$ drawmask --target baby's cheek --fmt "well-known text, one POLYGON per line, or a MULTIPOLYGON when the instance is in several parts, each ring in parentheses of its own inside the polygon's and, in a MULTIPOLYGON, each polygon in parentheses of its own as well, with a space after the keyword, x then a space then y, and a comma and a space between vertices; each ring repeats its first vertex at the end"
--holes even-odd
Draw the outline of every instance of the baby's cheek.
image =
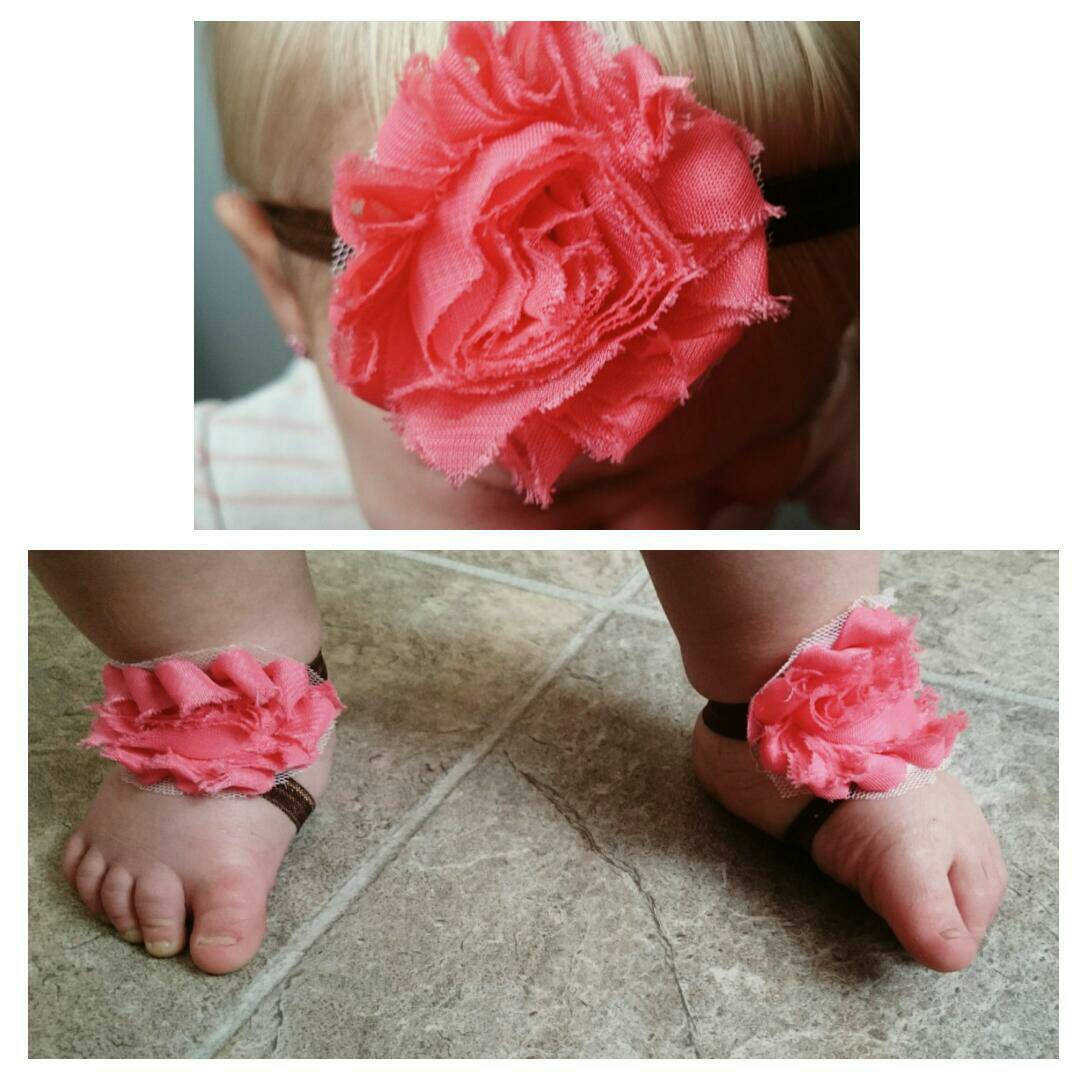
POLYGON ((809 447, 809 430, 806 428, 751 447, 724 464, 715 476, 715 488, 733 502, 750 504, 775 502, 791 492, 800 480, 809 447))

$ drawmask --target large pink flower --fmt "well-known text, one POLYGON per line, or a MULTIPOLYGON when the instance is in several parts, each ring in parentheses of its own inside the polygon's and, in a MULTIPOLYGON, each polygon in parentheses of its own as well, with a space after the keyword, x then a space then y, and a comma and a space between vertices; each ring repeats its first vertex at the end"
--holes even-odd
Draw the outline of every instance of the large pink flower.
POLYGON ((851 612, 833 646, 813 645, 801 651, 783 673, 771 680, 750 701, 747 738, 754 745, 761 766, 831 801, 848 797, 853 784, 865 792, 891 791, 904 780, 909 764, 927 769, 937 768, 950 753, 957 734, 967 726, 964 712, 937 716, 938 694, 922 684, 915 655, 914 619, 904 619, 886 610, 859 606, 851 612))
POLYGON ((168 781, 188 794, 214 794, 226 791, 256 796, 272 788, 277 774, 305 767, 317 758, 319 741, 344 708, 330 682, 310 684, 308 668, 293 659, 279 658, 264 666, 246 650, 234 649, 220 653, 205 671, 186 659, 167 659, 150 668, 107 664, 103 669, 104 701, 91 707, 96 715, 84 744, 126 767, 142 785, 168 781))
POLYGON ((747 131, 695 101, 685 77, 664 77, 655 58, 637 45, 611 56, 599 36, 578 23, 514 23, 503 37, 484 24, 456 24, 437 61, 421 54, 408 61, 398 95, 379 131, 375 158, 351 155, 338 164, 332 213, 336 232, 354 250, 333 291, 331 353, 335 374, 355 395, 390 411, 406 446, 458 484, 496 460, 508 469, 529 501, 549 505, 555 480, 578 453, 616 462, 687 397, 692 383, 737 342, 745 325, 786 311, 767 286, 765 221, 782 212, 763 201, 750 164, 761 147, 747 131))

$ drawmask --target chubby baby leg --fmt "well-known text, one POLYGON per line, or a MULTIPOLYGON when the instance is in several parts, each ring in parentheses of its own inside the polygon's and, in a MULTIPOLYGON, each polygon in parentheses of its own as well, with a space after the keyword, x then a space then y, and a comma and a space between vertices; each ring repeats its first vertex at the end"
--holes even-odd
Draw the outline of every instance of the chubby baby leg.
MULTIPOLYGON (((887 922, 908 952, 923 964, 940 971, 955 971, 970 964, 1001 900, 1007 876, 997 841, 966 788, 946 772, 940 772, 933 783, 881 800, 848 800, 841 803, 813 836, 811 854, 820 869, 857 892, 887 922)), ((688 678, 698 692, 715 702, 744 703, 773 675, 801 639, 843 611, 858 596, 878 592, 877 554, 858 552, 652 552, 645 556, 659 596, 679 641, 688 678)), ((726 809, 775 837, 783 836, 811 797, 782 798, 769 775, 758 766, 747 742, 713 732, 699 717, 693 733, 692 758, 697 779, 726 809)))
MULTIPOLYGON (((71 836, 62 855, 62 872, 93 915, 108 920, 122 937, 156 957, 175 956, 187 945, 193 962, 208 973, 225 973, 243 966, 256 954, 265 933, 266 901, 296 827, 281 809, 262 798, 215 798, 157 794, 124 781, 118 766, 108 774, 86 816, 71 836)), ((32 555, 32 570, 75 625, 114 661, 133 662, 229 644, 256 644, 281 655, 310 662, 320 649, 320 621, 304 556, 297 552, 37 552, 32 555)), ((332 742, 313 763, 294 777, 318 800, 329 782, 332 742)))

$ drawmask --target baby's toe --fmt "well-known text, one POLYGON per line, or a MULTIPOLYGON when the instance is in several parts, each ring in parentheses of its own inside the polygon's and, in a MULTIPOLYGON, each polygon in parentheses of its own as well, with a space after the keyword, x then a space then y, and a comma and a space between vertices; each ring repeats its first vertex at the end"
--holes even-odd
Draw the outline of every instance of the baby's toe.
POLYGON ((156 957, 174 956, 182 950, 185 937, 185 900, 182 882, 175 872, 162 864, 139 875, 135 882, 133 896, 136 916, 147 952, 156 957))
POLYGON ((81 832, 76 831, 69 837, 61 857, 60 865, 62 873, 66 881, 74 888, 76 871, 88 847, 88 842, 81 832))
POLYGON ((957 906, 969 931, 978 938, 982 938, 993 921, 1004 894, 1006 883, 1006 872, 999 853, 995 850, 982 853, 965 851, 958 854, 949 871, 949 878, 957 906))
POLYGON ((100 899, 100 887, 107 870, 107 865, 103 852, 91 846, 85 851, 74 872, 74 886, 87 908, 95 915, 100 915, 102 911, 100 899))
POLYGON ((113 865, 108 870, 102 882, 100 890, 100 900, 105 913, 115 928, 125 940, 134 943, 142 942, 142 938, 136 918, 134 904, 134 876, 122 865, 113 865))
POLYGON ((938 860, 921 859, 913 856, 900 856, 883 865, 876 875, 867 899, 888 923, 905 949, 917 960, 930 968, 943 972, 958 971, 972 963, 977 950, 978 938, 971 933, 958 907, 946 867, 938 860))
POLYGON ((192 960, 202 970, 216 974, 231 972, 243 966, 256 954, 265 933, 267 890, 251 875, 232 872, 216 876, 211 875, 196 888, 193 895, 194 922, 189 949, 192 960))

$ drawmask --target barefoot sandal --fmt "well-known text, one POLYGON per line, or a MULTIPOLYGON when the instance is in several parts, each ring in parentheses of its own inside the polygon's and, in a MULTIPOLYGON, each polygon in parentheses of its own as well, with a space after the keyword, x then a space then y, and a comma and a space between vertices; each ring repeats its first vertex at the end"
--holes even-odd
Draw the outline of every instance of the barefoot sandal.
POLYGON ((161 794, 222 797, 262 797, 281 810, 299 830, 315 807, 315 798, 292 774, 314 763, 329 740, 335 720, 344 711, 320 653, 308 665, 257 647, 229 646, 133 664, 106 663, 102 671, 104 699, 90 707, 94 715, 89 736, 80 743, 123 766, 125 782, 161 794))
POLYGON ((891 589, 881 596, 861 597, 837 617, 802 640, 776 674, 746 703, 707 702, 702 713, 703 724, 716 734, 749 742, 758 767, 767 773, 783 798, 811 794, 812 798, 780 838, 809 852, 815 835, 834 810, 847 800, 890 798, 932 782, 951 752, 956 737, 968 724, 964 712, 937 715, 938 694, 921 682, 914 638, 915 619, 904 619, 887 610, 895 600, 891 589))

